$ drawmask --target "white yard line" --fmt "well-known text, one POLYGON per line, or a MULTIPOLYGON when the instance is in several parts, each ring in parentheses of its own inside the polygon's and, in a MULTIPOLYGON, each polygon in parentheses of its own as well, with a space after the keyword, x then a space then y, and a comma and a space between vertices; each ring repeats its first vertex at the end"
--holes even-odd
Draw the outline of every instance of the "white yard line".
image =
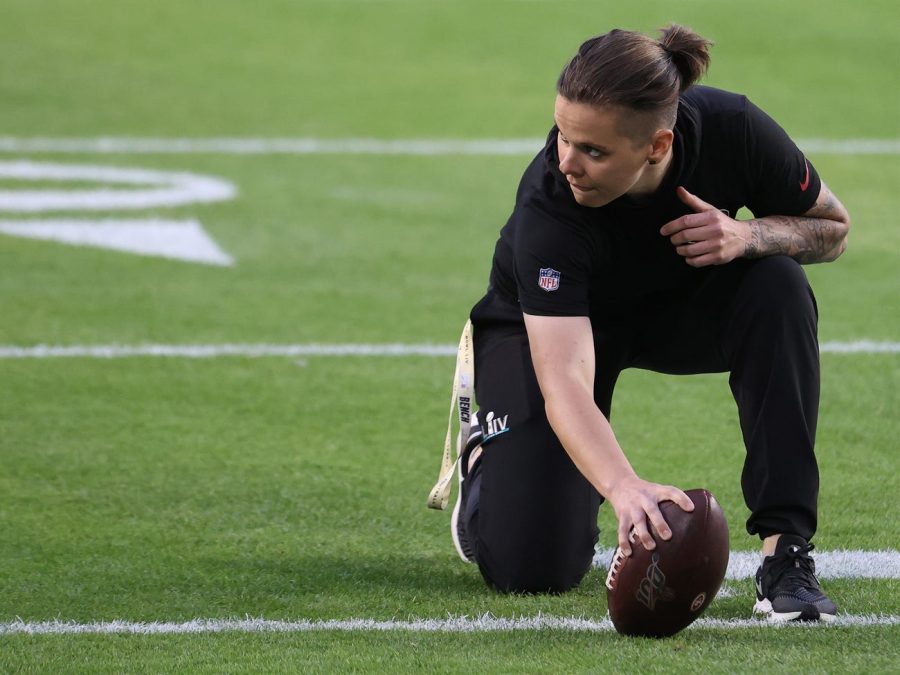
MULTIPOLYGON (((544 138, 497 139, 386 139, 360 138, 179 138, 91 137, 0 137, 0 152, 19 153, 132 154, 205 154, 260 155, 284 154, 293 155, 399 155, 422 156, 475 155, 501 156, 508 155, 533 155, 543 146, 544 138)), ((849 155, 900 155, 900 139, 883 138, 879 139, 864 138, 836 139, 809 138, 797 140, 797 144, 806 152, 814 154, 849 155)))
POLYGON ((126 345, 81 345, 61 346, 39 345, 31 347, 0 346, 0 359, 23 358, 48 358, 67 357, 100 358, 151 357, 203 358, 226 357, 250 357, 363 356, 425 356, 456 356, 457 347, 450 345, 420 344, 329 344, 311 343, 307 344, 236 344, 201 345, 151 344, 130 346, 126 345))
MULTIPOLYGON (((198 619, 181 622, 148 622, 114 621, 81 623, 61 620, 30 622, 19 619, 0 624, 0 635, 111 634, 186 634, 232 632, 252 633, 259 632, 297 633, 302 632, 424 632, 461 633, 550 630, 577 632, 609 632, 614 630, 608 618, 596 620, 574 617, 538 616, 504 618, 487 615, 479 617, 459 616, 439 619, 377 620, 360 618, 341 620, 267 620, 259 618, 231 619, 198 619)), ((817 569, 821 578, 900 579, 900 552, 895 550, 873 551, 838 551, 816 552, 817 569)), ((833 624, 785 624, 795 628, 815 626, 819 628, 891 625, 900 625, 900 615, 861 615, 841 614, 833 624)), ((701 617, 691 628, 730 630, 758 628, 768 630, 779 627, 754 618, 717 619, 701 617)), ((748 580, 760 561, 756 552, 732 552, 726 579, 748 580)), ((595 557, 595 565, 606 566, 612 550, 600 550, 595 557)), ((726 584, 720 597, 734 596, 734 586, 726 584)))
MULTIPOLYGON (((73 357, 111 359, 116 358, 139 357, 211 358, 220 357, 302 357, 315 356, 338 357, 352 356, 365 357, 406 357, 411 356, 444 357, 457 355, 457 346, 448 344, 415 344, 393 343, 371 344, 357 343, 255 344, 227 344, 151 344, 129 345, 112 344, 104 345, 40 345, 28 346, 0 345, 0 359, 53 358, 73 357)), ((860 340, 849 342, 824 342, 820 346, 822 353, 849 354, 900 354, 900 343, 860 340)))
MULTIPOLYGON (((814 551, 813 556, 816 563, 817 576, 821 579, 900 579, 900 551, 894 550, 872 551, 850 550, 835 550, 833 551, 814 551)), ((731 551, 726 576, 730 580, 751 580, 760 562, 760 554, 755 551, 731 551)), ((593 563, 595 567, 608 568, 614 549, 601 549, 595 553, 593 563)))
MULTIPOLYGON (((252 633, 267 632, 290 633, 315 632, 399 632, 466 633, 551 630, 573 632, 610 632, 614 630, 611 621, 607 618, 596 620, 574 617, 558 617, 543 615, 528 617, 503 618, 488 615, 480 617, 463 617, 440 619, 421 619, 408 621, 360 619, 334 620, 302 620, 286 621, 255 619, 197 619, 185 622, 138 622, 120 621, 81 623, 60 621, 38 622, 27 622, 20 620, 0 624, 0 635, 26 634, 32 635, 87 634, 189 634, 231 632, 252 633)), ((900 625, 900 615, 858 615, 842 614, 831 624, 770 624, 760 619, 728 619, 700 618, 689 629, 712 629, 725 630, 748 629, 813 628, 827 630, 837 627, 900 625)))
POLYGON ((880 342, 868 340, 859 340, 848 342, 827 342, 819 344, 821 352, 836 353, 865 353, 869 354, 878 353, 900 353, 900 343, 894 342, 880 342))

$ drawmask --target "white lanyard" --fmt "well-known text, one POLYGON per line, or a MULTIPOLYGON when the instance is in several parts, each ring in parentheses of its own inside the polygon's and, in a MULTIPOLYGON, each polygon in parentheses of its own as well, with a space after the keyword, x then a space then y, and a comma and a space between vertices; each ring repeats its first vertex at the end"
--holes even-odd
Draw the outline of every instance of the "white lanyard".
POLYGON ((471 416, 474 397, 474 354, 472 340, 472 325, 470 319, 465 325, 460 339, 454 376, 447 430, 444 446, 440 473, 438 481, 432 489, 427 500, 427 507, 443 511, 448 504, 453 476, 461 451, 468 439, 471 426, 471 416), (455 459, 452 450, 452 434, 454 407, 458 409, 459 432, 455 459))

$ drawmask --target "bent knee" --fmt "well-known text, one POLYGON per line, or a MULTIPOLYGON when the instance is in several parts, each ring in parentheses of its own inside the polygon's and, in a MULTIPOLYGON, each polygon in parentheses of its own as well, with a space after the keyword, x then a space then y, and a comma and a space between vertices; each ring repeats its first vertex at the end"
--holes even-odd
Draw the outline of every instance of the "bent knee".
POLYGON ((781 255, 762 258, 754 261, 747 273, 745 280, 755 291, 767 293, 772 296, 788 294, 795 292, 809 292, 809 284, 805 273, 801 265, 791 257, 781 255))
POLYGON ((791 314, 818 314, 814 295, 802 266, 790 257, 779 255, 759 259, 755 261, 748 271, 744 281, 744 290, 751 305, 768 314, 779 314, 785 312, 791 314))
POLYGON ((488 585, 503 593, 532 594, 560 594, 578 586, 590 568, 593 557, 593 545, 576 548, 561 546, 543 547, 532 540, 522 546, 514 548, 508 546, 499 556, 488 547, 481 547, 478 558, 479 567, 488 585))

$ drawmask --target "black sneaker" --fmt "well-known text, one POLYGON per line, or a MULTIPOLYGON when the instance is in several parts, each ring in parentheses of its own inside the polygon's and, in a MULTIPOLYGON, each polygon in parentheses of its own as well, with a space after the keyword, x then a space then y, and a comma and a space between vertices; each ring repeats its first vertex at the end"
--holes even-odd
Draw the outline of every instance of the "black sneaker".
POLYGON ((451 534, 454 545, 459 555, 464 562, 474 562, 475 558, 471 545, 466 535, 464 519, 459 516, 464 513, 467 494, 467 483, 469 458, 474 450, 479 447, 483 439, 483 433, 478 421, 477 413, 473 413, 471 422, 472 424, 467 442, 461 452, 457 468, 458 476, 458 482, 457 499, 452 513, 451 524, 451 534))
POLYGON ((765 557, 755 576, 757 599, 753 613, 766 614, 770 621, 778 622, 795 621, 834 621, 836 617, 836 606, 822 591, 815 573, 815 564, 809 553, 815 547, 800 536, 783 534, 778 541, 774 555, 765 557))

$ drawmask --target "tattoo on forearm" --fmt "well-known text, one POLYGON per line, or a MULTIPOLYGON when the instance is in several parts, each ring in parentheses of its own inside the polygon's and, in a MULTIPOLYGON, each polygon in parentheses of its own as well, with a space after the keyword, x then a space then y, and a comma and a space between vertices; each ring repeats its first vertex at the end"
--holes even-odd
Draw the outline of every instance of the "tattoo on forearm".
POLYGON ((771 255, 787 255, 802 263, 826 262, 837 258, 843 250, 846 228, 843 223, 821 218, 777 216, 769 216, 750 221, 752 236, 745 248, 745 257, 756 258, 771 255))
POLYGON ((811 209, 804 215, 813 218, 821 218, 834 220, 837 214, 845 213, 844 207, 837 199, 831 191, 826 189, 811 209))
POLYGON ((802 263, 828 262, 837 258, 845 249, 849 217, 844 207, 829 189, 823 185, 821 193, 815 205, 802 216, 769 216, 749 221, 752 239, 746 244, 744 255, 749 258, 757 258, 772 255, 787 255, 802 263))

